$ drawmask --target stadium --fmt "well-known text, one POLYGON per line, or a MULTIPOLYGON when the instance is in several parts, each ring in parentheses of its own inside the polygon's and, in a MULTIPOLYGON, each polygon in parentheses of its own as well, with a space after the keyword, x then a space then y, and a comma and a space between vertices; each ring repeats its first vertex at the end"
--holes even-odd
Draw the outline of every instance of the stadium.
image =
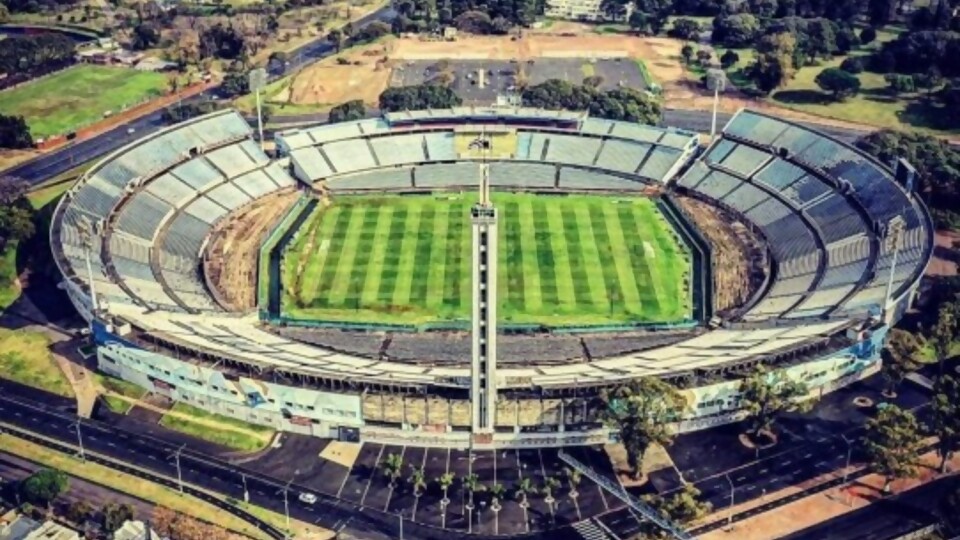
POLYGON ((91 326, 101 370, 177 400, 276 429, 344 440, 454 448, 552 447, 603 444, 614 436, 602 423, 596 398, 603 390, 641 376, 663 377, 681 388, 690 406, 674 427, 685 432, 739 419, 738 380, 757 364, 773 365, 820 395, 876 372, 885 332, 909 307, 932 252, 932 225, 905 163, 888 166, 837 140, 788 121, 743 109, 705 147, 697 133, 593 118, 581 113, 512 108, 458 108, 390 113, 378 118, 279 132, 274 157, 266 155, 239 113, 224 110, 165 129, 112 153, 87 172, 58 204, 50 243, 70 299, 91 326), (496 254, 493 307, 495 323, 495 368, 486 370, 490 436, 477 439, 470 397, 475 390, 476 281, 488 266, 477 266, 477 230, 496 254), (500 213, 491 223, 474 212, 486 203, 500 213))

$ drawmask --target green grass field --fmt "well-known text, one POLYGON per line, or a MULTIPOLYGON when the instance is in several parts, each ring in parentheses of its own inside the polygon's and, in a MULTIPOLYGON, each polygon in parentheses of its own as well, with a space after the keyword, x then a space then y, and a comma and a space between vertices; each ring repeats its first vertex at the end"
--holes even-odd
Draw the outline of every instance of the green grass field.
MULTIPOLYGON (((499 246, 499 318, 503 323, 565 325, 679 321, 691 317, 689 253, 650 199, 595 196, 570 196, 556 197, 496 193, 493 200, 500 213, 499 246)), ((430 322, 469 320, 470 309, 470 230, 468 212, 476 197, 453 195, 432 196, 338 197, 334 205, 316 210, 287 247, 283 262, 283 315, 293 318, 376 323, 420 324, 430 322)))
POLYGON ((59 367, 49 351, 50 341, 46 335, 33 331, 0 329, 0 377, 66 397, 73 397, 74 393, 70 383, 59 367))
POLYGON ((124 108, 161 95, 168 84, 164 74, 95 65, 82 64, 49 76, 0 93, 0 113, 21 115, 25 117, 34 138, 66 133, 103 118, 105 112, 110 111, 115 114, 124 108))
POLYGON ((240 451, 255 451, 268 446, 275 432, 269 427, 247 423, 237 419, 213 413, 188 405, 182 402, 177 402, 171 410, 188 417, 175 416, 169 414, 162 417, 160 424, 165 427, 240 451), (198 419, 198 421, 192 421, 186 417, 198 419), (220 430, 213 426, 222 426, 220 430))

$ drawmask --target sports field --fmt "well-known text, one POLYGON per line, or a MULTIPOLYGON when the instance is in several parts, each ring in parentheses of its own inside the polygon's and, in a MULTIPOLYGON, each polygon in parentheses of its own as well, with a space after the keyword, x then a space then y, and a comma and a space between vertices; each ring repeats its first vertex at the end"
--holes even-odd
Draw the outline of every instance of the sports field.
POLYGON ((115 114, 124 108, 161 95, 168 84, 167 79, 163 74, 89 64, 81 64, 40 79, 0 93, 0 113, 24 116, 34 139, 59 134, 64 134, 103 118, 105 112, 110 111, 115 114))
MULTIPOLYGON (((565 325, 686 320, 691 316, 688 251, 649 198, 626 199, 601 196, 538 196, 530 194, 494 194, 493 200, 500 212, 499 263, 500 321, 510 323, 565 325)), ((451 195, 338 197, 333 205, 319 209, 309 217, 288 246, 283 261, 283 316, 302 319, 411 324, 470 319, 470 230, 468 212, 476 197, 451 195)))

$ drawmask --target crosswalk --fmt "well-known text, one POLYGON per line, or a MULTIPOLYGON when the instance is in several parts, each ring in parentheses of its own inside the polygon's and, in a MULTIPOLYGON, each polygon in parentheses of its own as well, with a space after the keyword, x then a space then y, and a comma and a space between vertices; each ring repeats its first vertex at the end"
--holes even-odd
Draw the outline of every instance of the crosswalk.
POLYGON ((617 537, 612 535, 598 524, 594 519, 584 520, 573 525, 574 530, 578 533, 581 538, 585 540, 619 540, 617 537))

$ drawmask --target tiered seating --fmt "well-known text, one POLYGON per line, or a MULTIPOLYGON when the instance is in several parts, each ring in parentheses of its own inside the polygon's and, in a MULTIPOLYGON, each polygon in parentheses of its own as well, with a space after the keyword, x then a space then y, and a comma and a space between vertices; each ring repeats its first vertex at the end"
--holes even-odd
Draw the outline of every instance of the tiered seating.
POLYGON ((187 201, 196 195, 196 190, 170 174, 165 174, 150 182, 146 187, 147 192, 175 207, 179 207, 187 201))
POLYGON ((305 131, 313 141, 314 144, 360 137, 362 133, 359 122, 346 122, 344 123, 330 124, 317 126, 310 128, 305 131))
POLYGON ((327 188, 334 191, 345 190, 385 190, 408 189, 413 187, 410 168, 398 168, 396 169, 381 169, 334 177, 326 182, 327 188))
POLYGON ((588 118, 582 122, 581 133, 597 135, 608 135, 614 126, 614 121, 598 118, 588 118))
POLYGON ((626 141, 618 139, 609 139, 604 142, 596 161, 596 166, 601 168, 629 173, 634 173, 638 168, 650 150, 650 145, 626 141))
POLYGON ((151 243, 162 221, 173 211, 173 207, 148 193, 144 192, 136 194, 123 208, 116 223, 116 228, 151 243))
POLYGON ((433 132, 424 134, 424 140, 426 144, 428 159, 434 161, 451 161, 456 159, 456 155, 454 143, 454 134, 451 132, 433 132))
POLYGON ((312 182, 335 174, 326 161, 318 148, 312 146, 301 148, 290 153, 291 159, 300 177, 312 182))
POLYGON ((667 175, 676 164, 681 155, 679 151, 663 146, 655 146, 646 160, 645 160, 637 173, 641 176, 662 182, 667 180, 667 175))
POLYGON ((251 201, 250 196, 241 191, 234 183, 227 182, 209 191, 206 196, 214 202, 228 210, 233 210, 251 201))
POLYGON ((597 171, 581 169, 572 167, 562 167, 560 170, 559 187, 564 189, 587 190, 641 190, 645 188, 645 184, 638 180, 625 178, 597 171))
POLYGON ((559 163, 565 163, 589 166, 593 164, 599 150, 601 139, 554 134, 549 139, 545 161, 559 163))
POLYGON ((186 212, 208 223, 213 224, 222 217, 227 214, 228 210, 207 197, 199 197, 190 203, 185 209, 186 212))
POLYGON ((250 171, 256 168, 260 165, 240 144, 236 144, 223 147, 206 154, 205 157, 219 170, 228 177, 235 177, 250 171))
POLYGON ((89 215, 99 218, 105 218, 110 212, 113 207, 119 200, 122 194, 122 190, 114 186, 103 181, 98 177, 90 178, 83 186, 73 192, 72 200, 74 205, 83 210, 89 215))
POLYGON ((414 185, 419 188, 440 188, 454 186, 477 186, 479 182, 479 166, 474 163, 461 162, 448 164, 426 164, 415 167, 414 172, 414 185))
POLYGON ((554 165, 530 163, 495 162, 489 165, 491 186, 513 186, 527 188, 550 188, 555 186, 556 169, 554 165))
POLYGON ((241 191, 252 199, 256 199, 277 190, 279 187, 264 170, 256 170, 233 180, 233 184, 237 186, 241 191))
POLYGON ((749 183, 743 183, 723 198, 723 202, 729 206, 737 209, 742 213, 746 214, 756 206, 766 201, 770 198, 768 194, 760 189, 749 183))
POLYGON ((615 121, 610 135, 621 138, 650 143, 655 143, 663 137, 664 131, 661 129, 645 125, 627 122, 615 121))
POLYGON ((528 132, 520 132, 517 136, 517 145, 515 153, 515 158, 521 160, 539 159, 539 155, 535 158, 531 156, 532 134, 528 132))
POLYGON ((322 150, 338 173, 346 173, 366 169, 374 168, 377 166, 369 147, 364 139, 351 139, 353 140, 336 141, 330 142, 323 145, 322 150))
POLYGON ((406 135, 399 135, 371 138, 370 142, 381 166, 390 166, 400 164, 423 162, 427 160, 424 150, 424 143, 423 136, 419 134, 408 134, 406 135))
POLYGON ((530 143, 528 153, 528 159, 536 161, 545 160, 545 148, 550 137, 549 134, 538 133, 530 133, 530 143))
POLYGON ((197 191, 202 191, 214 184, 221 182, 224 178, 223 174, 213 167, 205 158, 202 157, 188 161, 172 170, 171 174, 197 191))
POLYGON ((749 146, 737 144, 731 150, 723 159, 720 163, 721 166, 735 172, 739 175, 748 178, 762 165, 766 162, 771 159, 771 155, 767 153, 749 146))

